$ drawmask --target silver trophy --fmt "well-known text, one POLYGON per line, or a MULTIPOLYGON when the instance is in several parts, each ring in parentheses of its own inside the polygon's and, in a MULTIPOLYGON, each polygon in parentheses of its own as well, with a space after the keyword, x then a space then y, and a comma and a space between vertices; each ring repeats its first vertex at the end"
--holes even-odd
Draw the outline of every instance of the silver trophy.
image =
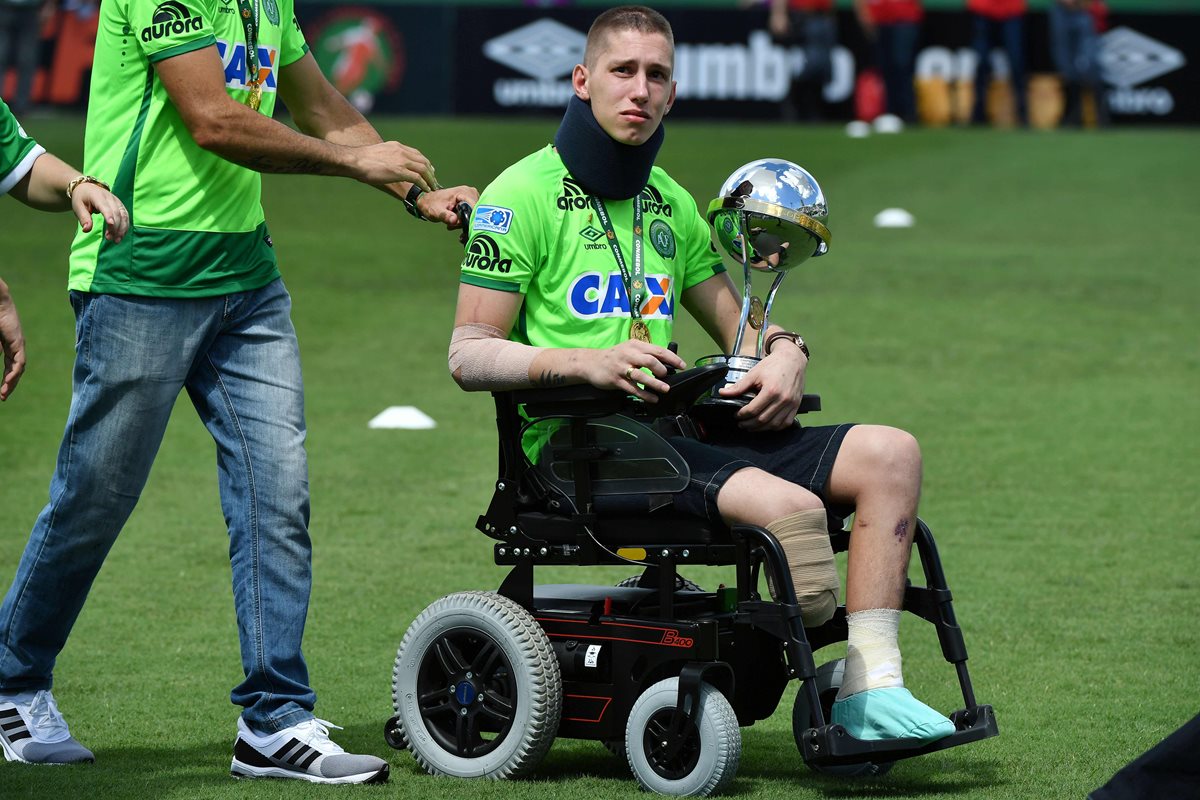
POLYGON ((709 204, 707 217, 723 250, 742 266, 744 280, 741 313, 735 341, 730 354, 707 356, 696 361, 697 365, 724 364, 729 368, 725 378, 699 405, 737 407, 745 405, 753 395, 726 398, 716 394, 719 389, 737 382, 762 359, 769 319, 778 290, 787 273, 809 259, 828 253, 831 236, 826 224, 828 209, 823 191, 809 172, 789 160, 767 158, 751 162, 734 171, 724 183, 719 196, 709 204), (774 276, 764 304, 754 293, 754 276, 770 272, 774 276), (753 356, 745 346, 747 334, 756 338, 753 356))

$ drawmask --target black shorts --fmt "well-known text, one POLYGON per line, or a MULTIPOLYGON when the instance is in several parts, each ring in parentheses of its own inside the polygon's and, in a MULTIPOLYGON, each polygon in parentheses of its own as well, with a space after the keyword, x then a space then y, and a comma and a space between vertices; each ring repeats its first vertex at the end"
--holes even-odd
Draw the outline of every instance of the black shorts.
POLYGON ((731 429, 708 434, 703 441, 680 436, 667 437, 689 465, 691 475, 688 488, 672 496, 672 504, 676 510, 720 522, 716 499, 721 487, 737 470, 755 467, 808 489, 821 499, 829 512, 843 518, 851 514, 854 508, 832 502, 826 492, 833 465, 845 436, 854 423, 845 423, 834 426, 802 427, 798 425, 782 431, 754 433, 731 429))

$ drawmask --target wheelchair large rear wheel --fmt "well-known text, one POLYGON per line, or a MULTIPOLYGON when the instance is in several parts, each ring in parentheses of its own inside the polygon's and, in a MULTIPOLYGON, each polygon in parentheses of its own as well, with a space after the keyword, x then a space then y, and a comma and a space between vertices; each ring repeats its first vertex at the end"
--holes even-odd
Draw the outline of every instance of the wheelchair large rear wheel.
POLYGON ((406 632, 398 651, 393 673, 393 698, 398 727, 407 739, 408 749, 428 773, 461 777, 512 778, 528 774, 548 751, 558 728, 562 699, 560 667, 545 633, 525 608, 510 599, 491 592, 474 591, 452 594, 435 601, 419 615, 406 632))
POLYGON ((643 788, 661 794, 680 796, 708 796, 722 790, 736 775, 742 748, 740 729, 733 708, 721 692, 707 684, 701 684, 699 707, 693 715, 693 721, 683 733, 682 746, 672 753, 667 735, 677 711, 679 679, 674 677, 653 684, 637 699, 630 713, 626 728, 627 757, 632 771, 643 788))
MULTIPOLYGON (((831 720, 832 706, 838 692, 842 685, 844 666, 844 658, 820 665, 815 680, 822 710, 827 723, 831 720)), ((820 773, 843 777, 860 777, 879 776, 888 772, 895 762, 864 762, 862 763, 822 766, 808 765, 810 769, 820 773)), ((807 693, 801 689, 797 694, 793 708, 793 733, 798 748, 803 753, 802 736, 811 724, 810 706, 807 693)))

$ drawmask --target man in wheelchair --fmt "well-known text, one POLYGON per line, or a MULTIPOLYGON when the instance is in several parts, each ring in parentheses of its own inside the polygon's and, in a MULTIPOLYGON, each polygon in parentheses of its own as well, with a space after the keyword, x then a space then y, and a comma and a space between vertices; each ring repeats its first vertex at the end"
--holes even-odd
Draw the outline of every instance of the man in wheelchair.
MULTIPOLYGON (((646 7, 620 7, 601 13, 588 33, 584 62, 572 72, 574 94, 554 141, 503 172, 480 196, 464 261, 448 365, 464 390, 502 390, 582 384, 624 392, 652 405, 670 388, 665 378, 686 363, 668 347, 677 299, 726 353, 733 351, 742 303, 712 244, 708 224, 684 189, 653 163, 665 136, 661 122, 675 101, 673 34, 665 18, 646 7)), ((752 525, 767 529, 783 547, 806 629, 827 622, 837 610, 839 585, 827 517, 853 514, 845 599, 848 652, 831 719, 858 740, 937 740, 955 733, 955 724, 914 697, 904 686, 898 632, 921 484, 921 454, 916 440, 903 430, 877 425, 800 426, 796 423, 810 350, 800 335, 771 326, 761 362, 719 393, 724 396, 754 395, 736 414, 736 425, 709 427, 701 438, 673 437, 671 443, 687 462, 691 479, 668 499, 675 510, 727 526, 752 525)))

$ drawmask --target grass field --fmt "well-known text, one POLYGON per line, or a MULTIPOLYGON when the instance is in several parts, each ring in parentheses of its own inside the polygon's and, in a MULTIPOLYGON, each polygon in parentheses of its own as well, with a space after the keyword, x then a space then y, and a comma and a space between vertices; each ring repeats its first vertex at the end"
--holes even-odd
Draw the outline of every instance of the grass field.
MULTIPOLYGON (((744 731, 745 755, 732 794, 746 797, 1079 798, 1200 710, 1200 631, 1194 614, 1200 597, 1200 341, 1197 336, 1200 136, 1190 130, 1040 134, 974 131, 923 131, 851 141, 837 129, 738 124, 673 124, 660 162, 705 204, 729 172, 751 158, 777 154, 804 164, 822 181, 832 208, 833 252, 787 279, 777 320, 803 332, 815 351, 807 385, 825 400, 819 421, 862 420, 902 426, 920 437, 927 462, 922 514, 936 534, 966 636, 978 698, 996 707, 1002 737, 902 763, 885 778, 848 784, 804 769, 790 732, 791 689, 773 718, 744 731), (903 206, 917 217, 912 230, 876 230, 871 217, 888 206, 903 206)), ((44 768, 0 764, 0 798, 248 798, 358 796, 628 798, 637 788, 626 768, 596 743, 559 741, 533 780, 502 785, 429 778, 382 741, 395 648, 413 616, 442 593, 497 586, 503 575, 473 524, 490 496, 495 446, 490 397, 459 392, 444 367, 460 250, 455 235, 410 220, 399 205, 349 181, 267 177, 267 214, 294 304, 306 370, 316 579, 306 645, 320 715, 346 727, 338 741, 391 759, 391 786, 346 789, 234 781, 227 775, 236 714, 227 695, 240 676, 223 522, 217 501, 213 446, 184 398, 142 500, 102 572, 57 669, 56 695, 76 735, 98 754, 94 767, 44 768), (438 420, 432 431, 368 431, 367 420, 389 405, 416 405, 438 420)), ((31 365, 14 398, 0 408, 0 584, 7 586, 46 490, 68 405, 74 328, 64 289, 71 222, 0 199, 0 254, 24 319, 31 365)), ((504 166, 549 139, 554 122, 402 120, 383 127, 431 156, 443 182, 485 183, 504 166)), ((913 619, 902 628, 907 683, 923 698, 948 711, 962 703, 929 626, 913 619)), ((26 127, 53 150, 80 163, 81 123, 30 118, 26 127)), ((619 570, 557 570, 541 580, 607 582, 627 574, 619 570)), ((689 322, 678 332, 686 358, 710 351, 689 322)), ((688 577, 710 585, 722 577, 699 569, 688 577)))

